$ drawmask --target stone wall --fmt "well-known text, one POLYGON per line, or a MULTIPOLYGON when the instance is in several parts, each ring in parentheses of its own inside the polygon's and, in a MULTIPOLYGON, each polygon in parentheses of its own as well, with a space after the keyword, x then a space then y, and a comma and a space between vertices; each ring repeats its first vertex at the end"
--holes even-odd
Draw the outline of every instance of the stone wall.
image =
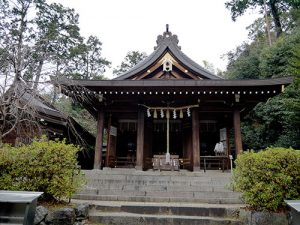
POLYGON ((34 221, 34 225, 83 225, 87 223, 88 217, 89 206, 86 204, 80 204, 73 208, 62 208, 52 211, 50 211, 46 208, 42 206, 38 206, 36 209, 36 212, 34 221))
POLYGON ((260 212, 252 211, 241 209, 240 212, 239 218, 241 221, 243 225, 286 225, 290 224, 289 222, 289 218, 288 213, 282 213, 264 212, 260 212))

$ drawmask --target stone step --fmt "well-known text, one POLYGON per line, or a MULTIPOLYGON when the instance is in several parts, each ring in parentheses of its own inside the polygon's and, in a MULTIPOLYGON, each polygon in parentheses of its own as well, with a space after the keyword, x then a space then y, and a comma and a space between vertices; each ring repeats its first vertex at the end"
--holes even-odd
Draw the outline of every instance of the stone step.
POLYGON ((109 179, 114 176, 114 179, 122 179, 125 177, 131 178, 142 177, 147 177, 151 178, 156 177, 170 178, 171 177, 176 180, 176 178, 181 177, 179 178, 185 177, 185 179, 194 178, 200 179, 205 181, 207 180, 230 179, 231 175, 231 173, 225 172, 223 173, 219 171, 211 171, 206 173, 200 172, 190 172, 188 171, 184 173, 179 172, 175 171, 154 172, 148 171, 144 171, 130 170, 130 172, 126 172, 125 168, 124 171, 120 170, 117 172, 112 171, 96 170, 83 170, 84 175, 85 173, 86 178, 96 179, 100 177, 103 179, 109 179))
POLYGON ((194 216, 222 217, 229 218, 238 218, 240 209, 244 205, 234 204, 226 204, 222 205, 218 204, 208 204, 174 203, 155 203, 135 202, 137 203, 129 202, 104 202, 94 201, 90 203, 90 213, 103 212, 123 212, 139 214, 169 215, 194 216))
POLYGON ((177 191, 181 190, 186 191, 210 191, 231 192, 233 191, 228 188, 228 186, 217 185, 201 186, 181 185, 162 185, 156 184, 148 185, 128 184, 121 184, 117 185, 106 183, 108 184, 98 185, 93 185, 95 184, 88 183, 87 185, 82 188, 85 190, 111 190, 138 191, 177 191))
POLYGON ((180 202, 201 203, 222 204, 241 204, 241 200, 235 196, 233 197, 226 197, 218 198, 220 197, 210 196, 208 197, 206 196, 202 198, 192 197, 167 197, 159 196, 161 197, 153 196, 139 196, 135 195, 133 196, 129 196, 124 194, 120 195, 103 195, 81 194, 76 194, 72 197, 75 199, 88 200, 110 201, 123 201, 144 202, 180 202))
POLYGON ((228 186, 230 185, 230 181, 205 181, 207 182, 202 181, 194 180, 196 179, 189 181, 170 181, 164 180, 160 181, 158 176, 158 179, 152 181, 144 179, 145 180, 125 180, 127 179, 121 180, 87 180, 89 185, 94 186, 98 186, 98 187, 107 185, 116 187, 122 185, 150 185, 158 185, 163 186, 161 185, 168 186, 197 186, 195 187, 204 186, 228 186))
POLYGON ((132 177, 128 175, 124 176, 120 175, 114 176, 116 175, 107 175, 105 176, 96 176, 92 178, 90 178, 86 177, 89 182, 101 183, 110 182, 114 182, 119 183, 117 182, 138 183, 142 183, 140 184, 147 183, 175 183, 184 184, 188 183, 193 184, 199 184, 212 183, 216 184, 221 183, 221 184, 230 182, 230 178, 218 178, 204 177, 206 178, 201 177, 197 177, 173 176, 175 177, 169 176, 136 176, 132 177))
POLYGON ((205 174, 201 176, 196 176, 191 173, 191 175, 180 175, 176 173, 176 171, 172 172, 175 174, 153 174, 146 172, 138 174, 132 173, 134 174, 120 174, 122 173, 116 174, 104 174, 99 172, 95 173, 91 173, 86 170, 84 173, 87 178, 91 178, 96 179, 101 176, 104 179, 109 179, 112 177, 115 179, 124 179, 125 176, 129 179, 135 179, 141 177, 146 177, 150 179, 153 178, 157 177, 161 177, 162 179, 166 179, 175 180, 179 178, 182 179, 183 176, 185 180, 189 180, 192 178, 196 178, 204 181, 208 180, 227 179, 231 177, 227 174, 223 173, 218 174, 218 176, 212 175, 214 176, 209 176, 213 174, 205 174))
POLYGON ((213 176, 216 177, 231 177, 231 175, 230 171, 226 171, 224 172, 217 170, 209 170, 206 172, 201 171, 199 172, 193 172, 185 170, 175 171, 156 171, 150 170, 144 171, 140 171, 133 168, 103 168, 103 170, 82 170, 86 175, 87 176, 102 175, 109 174, 107 175, 116 174, 127 175, 125 174, 134 175, 156 175, 154 176, 161 175, 184 176, 201 177, 213 176))
POLYGON ((90 190, 83 190, 79 192, 79 194, 83 194, 104 195, 116 195, 137 196, 148 196, 169 197, 181 197, 192 198, 192 197, 200 199, 204 199, 213 197, 216 198, 235 198, 233 197, 239 198, 240 194, 235 192, 230 192, 208 191, 187 191, 179 189, 180 190, 167 191, 169 190, 159 191, 154 191, 128 190, 121 190, 111 189, 112 190, 105 189, 96 190, 98 189, 92 189, 90 190))
POLYGON ((207 179, 228 178, 232 177, 230 173, 224 173, 220 172, 217 174, 204 173, 200 175, 196 173, 190 172, 185 174, 177 173, 178 172, 174 171, 171 173, 166 174, 160 173, 150 173, 146 171, 141 171, 138 173, 134 172, 130 174, 128 173, 104 173, 100 171, 101 172, 93 172, 85 170, 83 172, 87 178, 101 177, 106 178, 104 177, 112 176, 116 178, 129 177, 133 177, 132 178, 144 176, 153 177, 158 177, 156 176, 165 177, 172 177, 176 179, 176 177, 186 177, 186 179, 196 177, 203 180, 207 179))
POLYGON ((130 224, 139 225, 162 225, 160 224, 169 225, 209 225, 207 224, 216 225, 242 225, 241 222, 236 219, 228 218, 197 216, 168 215, 164 215, 140 214, 124 212, 97 212, 89 214, 89 220, 92 222, 114 225, 126 225, 130 224))

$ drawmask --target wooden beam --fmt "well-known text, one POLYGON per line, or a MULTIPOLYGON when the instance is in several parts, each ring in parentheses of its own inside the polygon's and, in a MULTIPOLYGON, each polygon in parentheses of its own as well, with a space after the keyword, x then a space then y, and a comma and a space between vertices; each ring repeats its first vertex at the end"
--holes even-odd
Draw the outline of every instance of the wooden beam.
POLYGON ((199 78, 188 70, 179 64, 180 63, 175 62, 174 65, 175 66, 181 71, 190 77, 195 80, 199 80, 199 78), (188 72, 185 72, 186 69, 188 72))
POLYGON ((235 147, 236 155, 240 154, 242 150, 242 145, 241 130, 240 113, 241 112, 237 109, 235 109, 233 114, 234 130, 235 147))
POLYGON ((138 110, 137 133, 137 141, 136 158, 136 169, 139 170, 143 170, 144 158, 144 122, 145 124, 144 117, 144 111, 141 109, 138 110))
POLYGON ((155 76, 154 76, 151 78, 149 79, 155 80, 156 79, 160 79, 162 75, 164 75, 165 72, 163 71, 158 72, 155 76))
POLYGON ((97 124, 97 131, 95 147, 94 167, 94 169, 101 169, 102 157, 102 153, 103 137, 104 119, 104 114, 103 110, 99 110, 101 111, 98 111, 97 124))
POLYGON ((151 74, 157 69, 161 66, 162 66, 162 64, 158 62, 155 64, 153 65, 155 66, 150 67, 147 71, 142 74, 137 76, 136 79, 137 80, 141 80, 148 76, 150 76, 150 74, 151 74), (152 71, 149 73, 148 70, 152 71))
POLYGON ((193 110, 192 108, 192 139, 193 145, 192 143, 193 149, 193 171, 200 171, 200 141, 199 122, 199 115, 198 108, 194 108, 193 110))

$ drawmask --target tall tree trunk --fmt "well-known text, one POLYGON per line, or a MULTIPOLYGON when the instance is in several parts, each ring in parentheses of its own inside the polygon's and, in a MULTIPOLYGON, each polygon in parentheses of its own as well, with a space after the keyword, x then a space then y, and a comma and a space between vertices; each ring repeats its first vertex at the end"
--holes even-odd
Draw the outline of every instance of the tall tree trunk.
POLYGON ((89 58, 88 53, 87 51, 86 62, 86 74, 85 79, 88 80, 89 76, 89 58))
POLYGON ((23 56, 24 56, 22 51, 23 45, 24 32, 25 32, 27 22, 26 19, 27 12, 30 5, 30 3, 27 5, 26 6, 24 2, 22 5, 20 23, 20 25, 18 39, 17 52, 17 56, 14 67, 15 71, 15 77, 14 81, 16 82, 16 81, 20 80, 21 76, 22 67, 23 61, 23 56))
POLYGON ((40 61, 39 60, 39 64, 38 66, 36 75, 35 80, 33 86, 33 90, 36 90, 38 86, 39 81, 41 74, 42 69, 44 62, 44 55, 40 61))
POLYGON ((277 38, 281 35, 282 31, 282 27, 279 14, 276 4, 276 2, 272 0, 271 0, 269 4, 270 4, 270 8, 273 19, 275 26, 276 36, 277 38))
MULTIPOLYGON (((54 104, 56 102, 57 96, 57 91, 55 85, 53 85, 53 95, 51 103, 54 104)), ((61 62, 57 61, 56 66, 56 77, 60 76, 59 75, 59 67, 60 63, 61 62)))
POLYGON ((271 36, 270 27, 270 23, 267 9, 266 0, 264 0, 264 11, 265 15, 266 29, 267 34, 268 38, 269 46, 273 45, 272 44, 271 36))

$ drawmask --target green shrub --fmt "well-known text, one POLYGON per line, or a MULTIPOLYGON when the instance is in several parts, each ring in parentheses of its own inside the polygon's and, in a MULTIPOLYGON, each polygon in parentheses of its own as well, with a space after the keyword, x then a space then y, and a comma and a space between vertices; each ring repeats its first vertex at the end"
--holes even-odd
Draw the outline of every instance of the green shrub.
POLYGON ((83 178, 78 167, 77 162, 76 155, 79 150, 79 148, 73 145, 66 144, 65 141, 49 141, 44 138, 40 140, 36 140, 29 145, 24 145, 19 147, 3 146, 0 150, 0 189, 9 190, 38 191, 44 192, 43 196, 47 199, 55 199, 60 200, 64 198, 69 198, 83 183, 83 178))
POLYGON ((278 148, 268 148, 260 152, 256 153, 252 151, 243 153, 239 155, 236 161, 236 168, 234 172, 233 183, 234 186, 237 190, 242 192, 242 196, 245 202, 250 205, 253 209, 258 210, 278 211, 285 206, 284 201, 286 199, 300 199, 300 152, 292 149, 278 148))

